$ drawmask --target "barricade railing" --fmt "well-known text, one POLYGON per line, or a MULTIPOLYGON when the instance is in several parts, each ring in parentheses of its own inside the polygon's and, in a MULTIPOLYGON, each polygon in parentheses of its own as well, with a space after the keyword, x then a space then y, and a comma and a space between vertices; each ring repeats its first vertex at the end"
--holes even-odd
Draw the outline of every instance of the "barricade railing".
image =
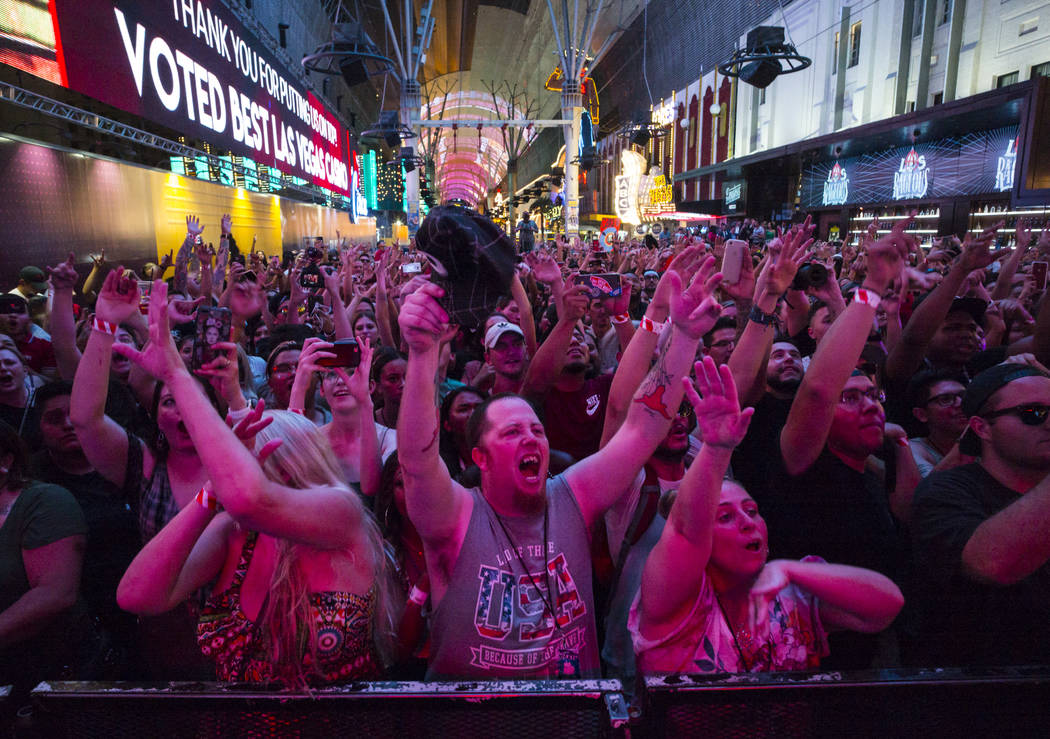
POLYGON ((1050 737, 1050 666, 966 669, 902 669, 856 672, 774 673, 735 675, 678 675, 646 679, 636 704, 642 710, 630 719, 619 681, 365 682, 295 694, 264 686, 214 683, 41 683, 32 693, 34 708, 31 724, 22 723, 19 736, 60 737, 286 737, 449 737, 453 739, 567 737, 846 737, 1050 737))
POLYGON ((122 683, 44 682, 34 689, 33 733, 42 737, 207 737, 369 737, 397 739, 424 737, 448 737, 452 739, 570 737, 584 738, 621 736, 628 718, 620 682, 613 680, 573 681, 439 682, 365 682, 316 690, 311 693, 292 693, 265 686, 216 683, 122 683))
POLYGON ((723 737, 749 739, 756 737, 924 737, 1050 737, 1050 666, 1035 667, 908 669, 807 673, 761 673, 737 675, 681 675, 645 678, 642 705, 644 731, 637 735, 648 737, 723 737))

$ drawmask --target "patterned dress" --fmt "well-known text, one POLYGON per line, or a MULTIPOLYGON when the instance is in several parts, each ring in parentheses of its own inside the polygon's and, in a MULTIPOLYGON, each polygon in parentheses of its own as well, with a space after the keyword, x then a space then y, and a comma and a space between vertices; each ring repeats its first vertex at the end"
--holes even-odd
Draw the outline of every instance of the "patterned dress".
MULTIPOLYGON (((372 631, 372 617, 376 604, 376 589, 374 585, 366 596, 336 591, 311 593, 309 597, 311 609, 316 626, 316 667, 310 652, 303 657, 303 673, 311 684, 320 685, 352 680, 376 678, 380 673, 379 662, 373 646, 372 631)), ((267 643, 261 627, 246 616, 241 607, 241 589, 258 537, 255 531, 247 536, 230 588, 210 597, 201 613, 197 628, 197 639, 202 652, 214 661, 219 679, 232 682, 269 682, 277 679, 267 652, 267 643)))

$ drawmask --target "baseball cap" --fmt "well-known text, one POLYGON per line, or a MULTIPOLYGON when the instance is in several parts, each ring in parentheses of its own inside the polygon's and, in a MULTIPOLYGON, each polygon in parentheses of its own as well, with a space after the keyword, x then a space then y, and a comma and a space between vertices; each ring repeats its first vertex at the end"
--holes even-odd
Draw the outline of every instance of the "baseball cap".
POLYGON ((44 272, 39 268, 32 266, 27 266, 22 268, 19 274, 19 279, 27 284, 37 292, 46 292, 48 288, 44 272))
POLYGON ((508 332, 515 333, 524 338, 524 334, 522 330, 518 325, 505 321, 501 321, 492 325, 485 334, 485 349, 492 349, 503 334, 508 332))
MULTIPOLYGON (((961 406, 963 414, 968 418, 978 415, 992 395, 1009 383, 1026 376, 1047 376, 1043 372, 1029 365, 1010 363, 1002 363, 989 368, 976 375, 967 387, 961 406)), ((980 438, 968 427, 959 441, 960 452, 974 457, 980 454, 980 438)))
MULTIPOLYGON (((948 311, 948 315, 955 312, 964 312, 969 314, 979 326, 984 326, 985 318, 985 314, 988 307, 988 303, 980 298, 970 297, 958 297, 954 298, 948 311)), ((913 312, 925 300, 929 297, 929 292, 915 302, 913 312)))

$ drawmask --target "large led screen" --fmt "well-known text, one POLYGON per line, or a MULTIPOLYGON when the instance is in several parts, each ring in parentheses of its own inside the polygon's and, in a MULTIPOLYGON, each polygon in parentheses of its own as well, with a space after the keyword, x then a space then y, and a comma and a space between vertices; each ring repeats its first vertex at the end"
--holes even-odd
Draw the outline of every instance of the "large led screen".
POLYGON ((809 166, 803 174, 801 200, 803 208, 810 209, 846 205, 873 204, 1007 192, 1013 188, 1016 169, 1018 127, 1012 126, 987 131, 969 132, 960 136, 865 154, 861 156, 822 162, 809 166))
POLYGON ((0 0, 0 60, 133 114, 141 116, 213 145, 346 195, 350 185, 347 133, 316 97, 297 83, 287 70, 230 11, 216 0, 0 0))

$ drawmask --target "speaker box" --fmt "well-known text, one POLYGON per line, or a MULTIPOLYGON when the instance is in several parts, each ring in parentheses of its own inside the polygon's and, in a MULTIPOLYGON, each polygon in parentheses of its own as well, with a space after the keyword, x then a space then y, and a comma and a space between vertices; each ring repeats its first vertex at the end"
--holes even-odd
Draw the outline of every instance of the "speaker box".
POLYGON ((759 88, 764 88, 771 84, 780 73, 781 67, 778 61, 770 59, 763 59, 765 60, 750 62, 741 66, 739 74, 740 80, 759 88))
POLYGON ((771 47, 778 47, 784 45, 785 35, 784 27, 763 26, 759 26, 749 31, 746 37, 746 49, 748 52, 771 47))

